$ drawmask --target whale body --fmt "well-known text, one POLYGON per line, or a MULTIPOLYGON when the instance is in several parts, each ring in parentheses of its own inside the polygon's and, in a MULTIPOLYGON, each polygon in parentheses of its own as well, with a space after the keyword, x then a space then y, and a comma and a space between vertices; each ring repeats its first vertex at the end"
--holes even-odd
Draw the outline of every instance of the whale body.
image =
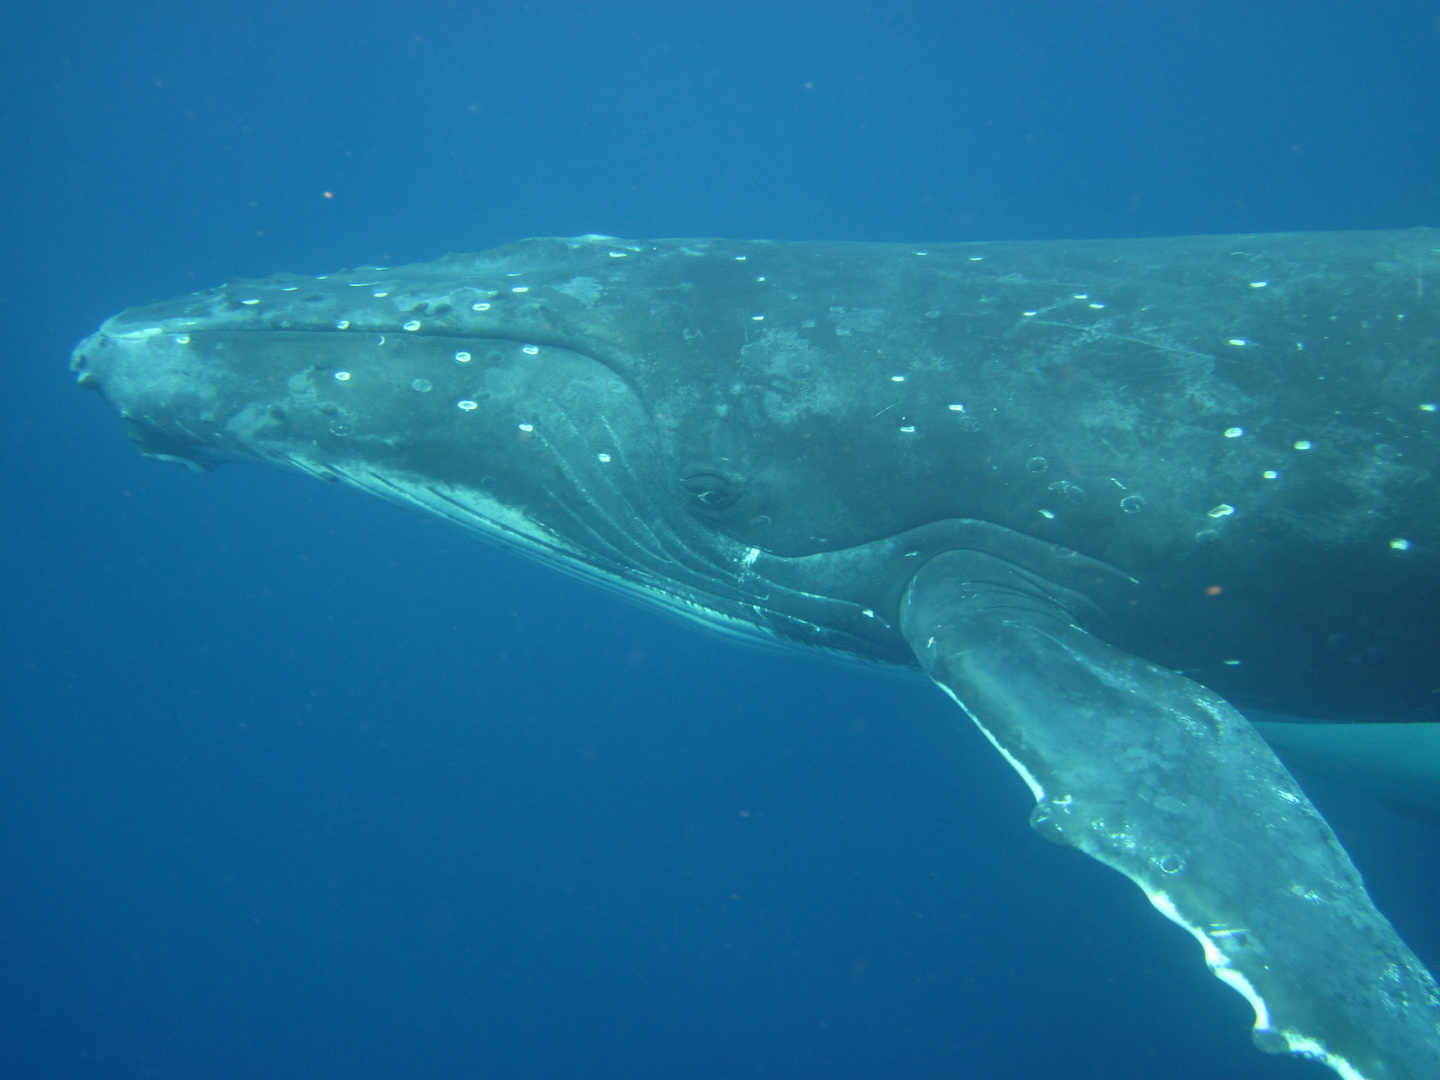
MULTIPOLYGON (((71 368, 115 407, 142 453, 203 470, 225 461, 263 461, 383 496, 715 630, 924 672, 951 697, 1032 790, 1036 831, 1120 870, 1200 945, 1211 971, 1253 1005, 1258 1046, 1311 1058, 1349 1079, 1431 1080, 1440 1075, 1440 991, 1373 902, 1333 832, 1241 709, 1335 722, 1363 714, 1433 750, 1440 713, 1440 229, 1384 232, 934 245, 546 238, 412 266, 245 281, 120 313, 76 348, 71 368)), ((1380 743, 1345 735, 1343 754, 1380 743)))

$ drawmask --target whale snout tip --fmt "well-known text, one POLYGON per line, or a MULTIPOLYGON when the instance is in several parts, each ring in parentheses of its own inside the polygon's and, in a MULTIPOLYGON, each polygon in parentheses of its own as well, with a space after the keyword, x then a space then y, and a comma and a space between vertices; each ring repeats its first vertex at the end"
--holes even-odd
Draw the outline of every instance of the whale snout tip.
POLYGON ((154 459, 180 464, 196 472, 208 472, 225 459, 200 433, 204 423, 200 414, 208 385, 191 370, 189 379, 178 381, 173 360, 165 351, 182 340, 163 327, 114 327, 113 320, 81 341, 72 352, 69 367, 79 387, 99 393, 123 420, 130 440, 141 453, 154 459))
POLYGON ((74 374, 78 385, 88 389, 99 390, 100 382, 92 367, 92 355, 100 344, 103 334, 94 333, 83 340, 73 349, 68 369, 74 374))

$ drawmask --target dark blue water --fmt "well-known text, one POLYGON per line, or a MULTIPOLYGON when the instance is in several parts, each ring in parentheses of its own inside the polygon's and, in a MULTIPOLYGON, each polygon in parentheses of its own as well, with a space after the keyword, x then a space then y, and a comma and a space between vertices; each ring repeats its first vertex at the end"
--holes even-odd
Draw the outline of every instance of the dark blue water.
MULTIPOLYGON (((1204 971, 1196 945, 1153 912, 1133 885, 1030 834, 1026 789, 933 688, 817 660, 745 650, 674 625, 364 497, 260 469, 229 467, 205 478, 139 458, 99 399, 74 391, 64 365, 71 345, 115 310, 242 276, 428 259, 542 233, 946 241, 1440 225, 1440 3, 834 3, 157 3, 0 3, 0 611, 0 1076, 7 1078, 978 1078, 1287 1078, 1326 1074, 1249 1048, 1249 1008, 1204 971)), ((1315 786, 1384 908, 1430 965, 1440 964, 1440 834, 1336 789, 1315 786)))

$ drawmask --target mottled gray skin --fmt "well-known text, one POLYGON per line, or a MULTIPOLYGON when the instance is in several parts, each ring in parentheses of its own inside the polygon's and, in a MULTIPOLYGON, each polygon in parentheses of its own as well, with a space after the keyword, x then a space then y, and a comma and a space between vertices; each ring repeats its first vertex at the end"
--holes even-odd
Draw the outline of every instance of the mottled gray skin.
POLYGON ((1270 1007, 1256 1040, 1320 1057, 1344 1076, 1413 1080, 1440 1075, 1435 984, 1370 903, 1346 855, 1285 770, 1227 702, 1304 715, 1437 719, 1440 553, 1440 231, 1089 242, 922 245, 541 239, 417 266, 245 282, 120 314, 75 351, 74 369, 119 408, 142 451, 202 467, 227 459, 265 459, 422 508, 574 571, 714 623, 925 670, 963 706, 1033 787, 1039 830, 1117 867, 1200 940, 1219 976, 1270 1007))
MULTIPOLYGON (((455 410, 455 399, 495 400, 483 358, 492 347, 518 363, 517 343, 562 346, 625 383, 653 428, 631 439, 657 451, 656 475, 701 530, 781 557, 850 548, 943 519, 979 519, 1080 551, 1139 579, 1135 595, 1109 607, 1108 639, 1200 679, 1238 703, 1315 716, 1386 712, 1401 718, 1437 718, 1440 581, 1440 413, 1422 410, 1440 399, 1440 231, 928 246, 677 241, 639 244, 544 239, 414 267, 240 284, 120 315, 111 328, 195 319, 208 329, 300 331, 318 373, 355 359, 379 332, 393 335, 368 358, 432 380, 435 392, 382 400, 356 405, 359 387, 316 378, 313 403, 281 395, 292 438, 313 437, 316 456, 349 457, 367 419, 385 432, 395 464, 462 483, 486 453, 451 446, 490 421, 455 410), (735 501, 714 510, 678 485, 698 473, 726 480, 735 501), (348 438, 303 410, 328 404, 361 423, 348 438), (383 281, 390 294, 378 300, 349 281, 383 281), (471 369, 450 362, 452 345, 477 354, 471 369), (423 323, 412 339, 399 327, 410 317, 423 323)), ((179 439, 174 453, 201 459, 247 451, 225 441, 235 416, 220 412, 213 432, 191 417, 201 448, 179 439)), ((913 663, 888 614, 854 649, 901 663, 913 663)), ((264 352, 292 375, 273 338, 264 352)), ((873 608, 899 590, 862 597, 873 608)))

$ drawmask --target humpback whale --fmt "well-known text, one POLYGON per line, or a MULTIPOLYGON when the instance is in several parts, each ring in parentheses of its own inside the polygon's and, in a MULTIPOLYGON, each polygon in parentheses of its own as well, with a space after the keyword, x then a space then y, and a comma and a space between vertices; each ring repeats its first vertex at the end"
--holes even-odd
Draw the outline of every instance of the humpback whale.
MULTIPOLYGON (((924 672, 957 704, 1034 794, 1033 828, 1127 875, 1161 913, 1195 938, 1211 971, 1252 1005, 1257 1046, 1318 1061, 1350 1080, 1433 1080, 1440 1075, 1440 996, 1434 979, 1375 906, 1337 837, 1242 709, 1322 721, 1383 720, 1402 739, 1440 719, 1440 229, 1404 231, 929 245, 548 237, 411 266, 245 281, 119 313, 75 349, 71 368, 117 410, 142 453, 204 471, 223 461, 264 461, 408 505, 574 574, 721 631, 924 672)), ((1375 745, 1342 724, 1341 755, 1375 745)))

